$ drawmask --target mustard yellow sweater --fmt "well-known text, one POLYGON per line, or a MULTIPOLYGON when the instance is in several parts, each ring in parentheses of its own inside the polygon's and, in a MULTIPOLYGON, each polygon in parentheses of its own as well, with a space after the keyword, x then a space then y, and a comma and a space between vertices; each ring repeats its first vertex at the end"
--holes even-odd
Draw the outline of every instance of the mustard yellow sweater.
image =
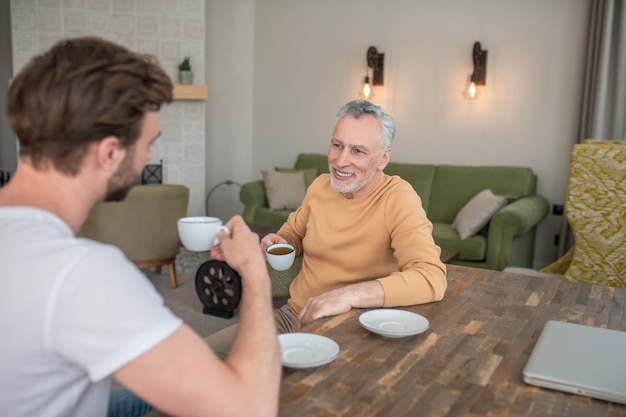
POLYGON ((309 187, 301 207, 291 213, 279 232, 288 234, 295 239, 298 253, 304 252, 302 269, 291 284, 289 304, 297 314, 308 298, 349 284, 376 279, 382 284, 385 296, 384 307, 413 305, 441 300, 447 287, 446 267, 440 260, 440 248, 436 246, 432 237, 432 224, 427 218, 419 197, 411 185, 397 176, 383 175, 376 187, 368 196, 358 199, 347 199, 331 188, 329 174, 322 174, 309 187))

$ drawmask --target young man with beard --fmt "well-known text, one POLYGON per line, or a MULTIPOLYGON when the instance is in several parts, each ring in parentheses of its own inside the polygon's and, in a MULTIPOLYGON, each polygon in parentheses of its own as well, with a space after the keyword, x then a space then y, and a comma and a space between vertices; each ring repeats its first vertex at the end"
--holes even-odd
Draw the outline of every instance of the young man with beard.
MULTIPOLYGON (((328 153, 329 173, 320 175, 308 188, 302 205, 292 213, 277 233, 265 236, 260 243, 263 249, 272 244, 287 242, 295 246, 298 253, 303 253, 302 268, 290 286, 290 297, 286 305, 274 311, 279 333, 291 332, 319 318, 341 314, 353 308, 392 307, 412 305, 441 300, 447 287, 445 266, 440 259, 440 248, 436 246, 432 237, 432 224, 427 218, 419 197, 411 185, 399 177, 385 175, 383 171, 389 161, 392 141, 395 134, 395 121, 382 108, 364 100, 348 102, 338 113, 339 119, 333 132, 328 153)), ((236 329, 232 326, 206 339, 218 354, 225 355, 236 329)))
MULTIPOLYGON (((112 377, 154 407, 178 416, 234 415, 276 416, 282 362, 272 317, 271 285, 256 236, 238 216, 226 223, 232 234, 220 233, 221 245, 213 250, 215 258, 228 262, 242 276, 241 324, 227 361, 219 360, 200 337, 171 312, 146 277, 116 247, 74 237, 92 209, 99 201, 123 199, 151 157, 151 145, 160 135, 160 105, 172 100, 172 84, 163 70, 122 47, 98 38, 79 38, 61 42, 44 54, 33 59, 14 79, 9 92, 8 118, 20 142, 20 165, 10 182, 0 191, 0 411, 11 417, 106 416, 112 377)), ((136 410, 121 410, 127 417, 141 414, 136 410)))

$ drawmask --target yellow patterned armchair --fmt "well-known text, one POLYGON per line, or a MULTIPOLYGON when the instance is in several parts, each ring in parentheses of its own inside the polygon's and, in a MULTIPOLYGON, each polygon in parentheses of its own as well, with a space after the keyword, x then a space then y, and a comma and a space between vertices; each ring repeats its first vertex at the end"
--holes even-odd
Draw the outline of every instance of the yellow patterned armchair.
POLYGON ((626 287, 626 141, 585 139, 583 143, 574 145, 571 155, 569 176, 565 207, 565 215, 574 234, 574 246, 565 256, 545 268, 541 272, 562 274, 564 279, 617 287, 626 287))

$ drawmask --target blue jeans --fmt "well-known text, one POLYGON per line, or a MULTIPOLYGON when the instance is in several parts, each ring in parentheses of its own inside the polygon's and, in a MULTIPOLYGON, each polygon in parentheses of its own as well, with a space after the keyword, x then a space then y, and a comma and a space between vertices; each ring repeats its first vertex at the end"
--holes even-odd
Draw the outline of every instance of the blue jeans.
POLYGON ((139 417, 153 410, 153 407, 148 404, 126 388, 118 388, 111 391, 109 403, 108 417, 139 417))

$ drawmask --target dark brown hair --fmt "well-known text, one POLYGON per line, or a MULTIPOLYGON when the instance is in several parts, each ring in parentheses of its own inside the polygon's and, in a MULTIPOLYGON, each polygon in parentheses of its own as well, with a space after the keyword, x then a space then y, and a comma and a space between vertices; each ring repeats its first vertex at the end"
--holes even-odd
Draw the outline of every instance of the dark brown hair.
POLYGON ((36 168, 44 161, 50 161, 56 169, 69 175, 76 175, 90 144, 109 136, 117 136, 124 147, 132 147, 140 134, 146 110, 157 110, 164 103, 172 101, 172 83, 168 76, 159 66, 149 63, 139 55, 108 41, 93 37, 83 37, 60 42, 47 52, 32 59, 14 79, 9 90, 7 112, 10 123, 20 142, 20 155, 29 157, 36 168))

